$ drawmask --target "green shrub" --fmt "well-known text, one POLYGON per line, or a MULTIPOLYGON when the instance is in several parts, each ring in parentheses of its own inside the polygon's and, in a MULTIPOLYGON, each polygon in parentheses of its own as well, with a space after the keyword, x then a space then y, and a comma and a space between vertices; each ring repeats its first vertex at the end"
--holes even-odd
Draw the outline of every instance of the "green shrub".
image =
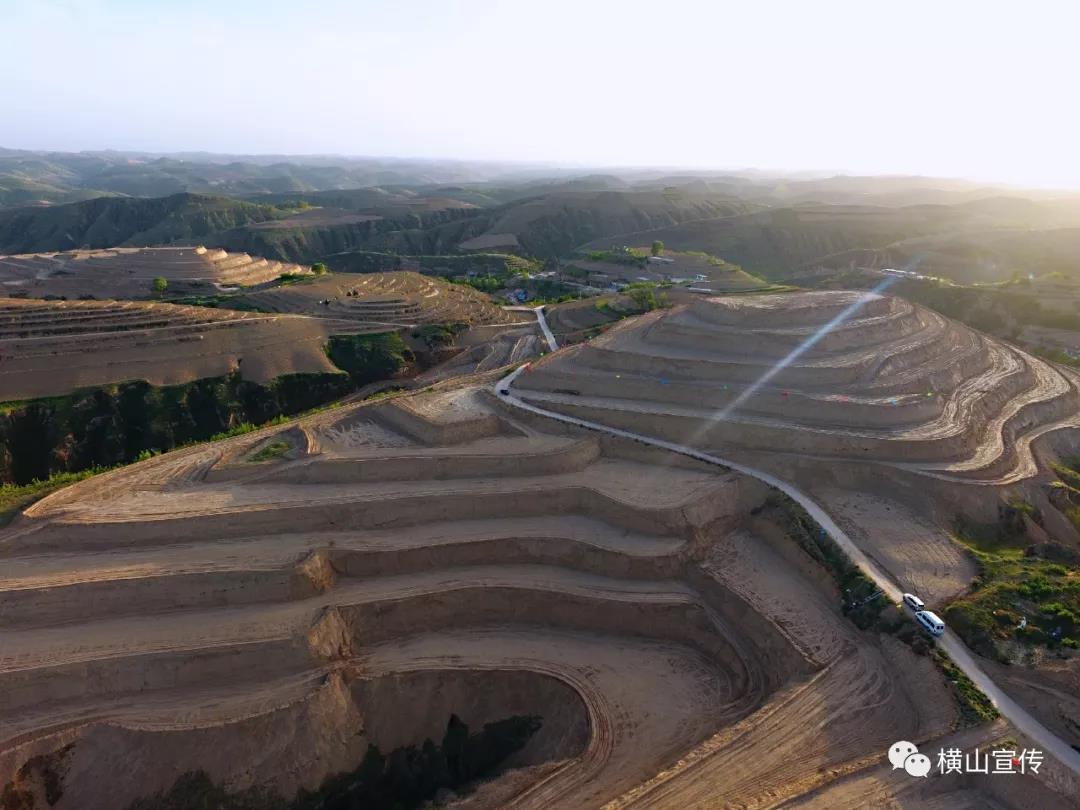
POLYGON ((461 323, 453 324, 424 324, 412 332, 412 337, 423 342, 430 352, 452 345, 456 335, 468 328, 467 324, 461 323))
MULTIPOLYGON (((998 641, 1013 639, 1025 644, 1055 646, 1065 637, 1070 637, 1080 620, 1080 573, 1059 561, 1068 550, 1047 542, 1028 547, 1016 542, 1009 533, 989 527, 979 527, 976 532, 959 521, 957 539, 966 548, 978 565, 979 573, 970 592, 954 600, 942 613, 955 632, 975 651, 987 657, 1005 661, 1005 648, 998 641), (1026 617, 1025 626, 1021 629, 1021 617, 1026 617)), ((1014 502, 1008 505, 1013 514, 1027 513, 1026 507, 1014 502)))
POLYGON ((589 251, 586 255, 591 261, 612 263, 637 267, 644 267, 648 263, 647 256, 640 252, 632 249, 622 250, 613 248, 609 250, 603 250, 589 251))
MULTIPOLYGON (((154 387, 144 380, 95 388, 64 396, 21 403, 9 403, 7 412, 0 415, 0 457, 7 461, 1 471, 7 483, 17 487, 57 480, 57 474, 97 470, 146 459, 152 455, 194 442, 224 438, 253 430, 271 421, 323 406, 355 389, 353 379, 345 373, 285 374, 265 385, 244 380, 237 372, 223 377, 206 378, 174 386, 154 387)), ((395 373, 401 367, 397 360, 390 361, 376 352, 378 363, 357 364, 357 378, 367 382, 380 372, 395 373)), ((396 332, 389 348, 405 348, 396 332)), ((8 494, 17 501, 25 504, 28 493, 8 494)))
POLYGON ((809 514, 795 503, 776 496, 771 496, 766 503, 783 515, 786 531, 806 553, 828 570, 837 584, 842 595, 842 610, 861 630, 876 626, 887 603, 877 586, 855 565, 841 548, 809 514))
POLYGON ((950 683, 960 706, 961 718, 961 726, 975 725, 992 721, 998 717, 999 713, 990 700, 970 679, 965 673, 956 666, 944 651, 935 649, 935 660, 950 683))
POLYGON ((1058 593, 1061 589, 1042 576, 1038 575, 1025 582, 1022 582, 1015 587, 1016 593, 1022 597, 1034 600, 1040 600, 1058 593))
POLYGON ((332 336, 327 347, 327 353, 331 361, 339 368, 348 373, 355 384, 360 385, 392 377, 401 372, 412 359, 411 352, 397 331, 386 333, 332 336))
POLYGON ((248 458, 248 461, 254 463, 268 461, 280 458, 287 454, 292 449, 288 442, 279 440, 268 443, 255 453, 248 458))

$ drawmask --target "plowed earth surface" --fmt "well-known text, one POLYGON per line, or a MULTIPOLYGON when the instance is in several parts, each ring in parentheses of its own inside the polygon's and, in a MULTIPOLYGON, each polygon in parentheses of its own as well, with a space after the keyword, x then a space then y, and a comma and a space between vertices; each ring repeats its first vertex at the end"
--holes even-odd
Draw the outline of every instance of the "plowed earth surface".
POLYGON ((60 296, 72 299, 88 296, 98 299, 120 298, 145 299, 157 297, 151 282, 158 277, 166 278, 168 293, 213 293, 223 289, 261 284, 275 280, 284 273, 305 274, 310 272, 309 268, 222 250, 199 247, 167 248, 124 248, 0 256, 0 290, 5 295, 34 298, 60 296))
POLYGON ((673 441, 737 451, 784 453, 867 462, 946 482, 1003 486, 1023 481, 1038 473, 1031 444, 1039 437, 1080 426, 1080 398, 1073 374, 901 299, 867 293, 823 292, 704 299, 620 324, 594 340, 539 361, 517 383, 523 397, 616 426, 655 423, 673 441))
MULTIPOLYGON (((440 736, 452 711, 473 727, 514 714, 539 714, 544 726, 506 765, 510 770, 461 802, 468 807, 770 807, 816 796, 839 780, 873 777, 889 744, 900 737, 922 743, 948 733, 956 717, 947 686, 929 662, 892 639, 859 632, 840 613, 826 574, 784 534, 761 483, 641 447, 521 421, 489 395, 484 387, 446 387, 372 404, 349 406, 220 443, 183 450, 85 481, 40 501, 0 534, 0 778, 42 797, 45 786, 23 767, 34 756, 52 757, 63 780, 59 810, 115 808, 170 786, 179 773, 199 768, 230 788, 264 784, 286 795, 358 764, 370 742, 385 750, 440 736), (251 460, 269 442, 286 442, 288 452, 268 462, 251 460)), ((1005 807, 1037 805, 986 793, 977 783, 965 795, 1005 807)), ((923 792, 937 801, 954 788, 945 778, 929 782, 923 792)), ((892 780, 875 795, 904 797, 905 786, 892 780)))
POLYGON ((323 351, 329 335, 368 331, 363 325, 350 321, 283 315, 271 315, 159 303, 108 301, 43 301, 0 299, 0 400, 17 400, 71 393, 75 389, 139 379, 161 386, 227 374, 238 368, 245 378, 262 383, 284 374, 300 372, 338 372, 323 351))
POLYGON ((408 326, 427 323, 463 323, 471 325, 509 324, 524 320, 497 307, 484 295, 464 285, 457 285, 409 271, 366 274, 335 273, 314 281, 253 292, 243 297, 243 301, 266 311, 359 321, 387 326, 408 326))

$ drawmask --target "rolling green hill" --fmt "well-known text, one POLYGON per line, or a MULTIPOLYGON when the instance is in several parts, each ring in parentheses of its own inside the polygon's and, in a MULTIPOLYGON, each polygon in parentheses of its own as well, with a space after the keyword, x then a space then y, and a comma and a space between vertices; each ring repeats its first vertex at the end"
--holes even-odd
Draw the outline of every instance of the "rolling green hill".
POLYGON ((878 269, 890 267, 915 269, 922 274, 947 278, 960 283, 988 283, 1004 281, 1014 277, 1043 276, 1054 272, 1080 279, 1080 228, 1022 229, 1002 229, 965 231, 909 238, 889 244, 879 249, 853 250, 825 257, 815 264, 832 269, 844 269, 855 267, 878 269))
POLYGON ((217 233, 250 223, 261 222, 282 216, 285 212, 272 206, 255 204, 222 197, 214 197, 184 193, 160 198, 131 198, 105 197, 59 206, 23 208, 0 211, 0 254, 58 251, 84 247, 91 248, 161 245, 179 242, 208 241, 217 233))
MULTIPOLYGON (((185 193, 155 198, 122 197, 100 198, 62 205, 0 210, 0 253, 55 251, 89 247, 201 244, 286 262, 309 263, 360 251, 414 256, 506 251, 541 258, 571 256, 578 248, 597 249, 662 241, 675 251, 703 251, 776 281, 823 268, 829 270, 894 267, 911 268, 964 282, 997 282, 1019 273, 1080 272, 1080 199, 994 196, 953 203, 899 206, 809 203, 783 206, 710 190, 731 185, 727 179, 662 178, 685 185, 594 190, 592 186, 618 186, 617 179, 598 175, 574 181, 412 186, 393 185, 249 195, 242 198, 185 193)), ((37 174, 59 191, 70 178, 70 170, 39 160, 37 174)), ((835 178, 807 186, 858 193, 866 189, 866 178, 835 178)), ((82 173, 120 171, 115 165, 98 166, 93 164, 82 173)), ((37 193, 32 184, 18 191, 11 184, 9 193, 37 193)))
MULTIPOLYGON (((901 267, 920 262, 937 251, 941 259, 933 264, 940 274, 967 280, 993 281, 1008 278, 1019 254, 1030 257, 1034 273, 1062 269, 1063 264, 1080 255, 1075 229, 1063 229, 1054 226, 1078 220, 1076 206, 1070 202, 1055 203, 1007 198, 992 198, 952 205, 922 205, 901 207, 806 204, 739 215, 691 222, 660 229, 645 230, 627 237, 631 243, 645 244, 657 238, 671 249, 704 251, 776 280, 804 273, 808 268, 901 267)), ((591 250, 609 247, 608 240, 597 238, 583 247, 591 250)))
POLYGON ((142 246, 193 242, 285 261, 305 263, 352 250, 379 251, 409 255, 459 253, 463 242, 489 234, 509 235, 514 250, 540 257, 564 255, 583 242, 597 238, 618 238, 623 233, 700 219, 739 214, 756 207, 727 197, 668 191, 626 192, 562 192, 483 208, 439 194, 453 193, 449 188, 426 196, 371 188, 347 191, 259 197, 272 203, 184 193, 161 198, 100 198, 73 204, 0 211, 0 253, 56 251, 82 247, 142 246), (310 204, 309 198, 333 207, 297 210, 277 206, 310 204))
POLYGON ((419 187, 483 181, 515 169, 516 164, 389 158, 358 158, 339 156, 248 156, 189 153, 162 155, 108 151, 74 153, 0 149, 0 206, 66 202, 96 196, 114 195, 155 197, 184 192, 218 195, 286 194, 383 186, 408 186, 419 187))

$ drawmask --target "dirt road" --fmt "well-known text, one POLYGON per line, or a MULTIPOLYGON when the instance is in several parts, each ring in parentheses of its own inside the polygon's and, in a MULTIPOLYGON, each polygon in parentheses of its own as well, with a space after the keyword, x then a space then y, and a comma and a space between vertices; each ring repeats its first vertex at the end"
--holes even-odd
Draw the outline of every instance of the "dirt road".
POLYGON ((530 311, 535 313, 537 318, 538 323, 548 345, 550 351, 556 351, 558 348, 558 343, 548 323, 544 314, 544 305, 535 307, 515 306, 504 307, 508 311, 530 311))

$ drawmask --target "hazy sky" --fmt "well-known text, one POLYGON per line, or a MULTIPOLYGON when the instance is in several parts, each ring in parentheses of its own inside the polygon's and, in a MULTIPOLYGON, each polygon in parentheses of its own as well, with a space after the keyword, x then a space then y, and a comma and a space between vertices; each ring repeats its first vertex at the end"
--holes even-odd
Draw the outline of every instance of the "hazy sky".
POLYGON ((1080 60, 1077 49, 1080 2, 963 1, 691 0, 436 0, 279 2, 264 0, 0 0, 4 46, 0 51, 0 145, 17 148, 187 150, 245 153, 328 153, 528 160, 583 164, 832 169, 870 173, 913 173, 1080 187, 1080 60))

